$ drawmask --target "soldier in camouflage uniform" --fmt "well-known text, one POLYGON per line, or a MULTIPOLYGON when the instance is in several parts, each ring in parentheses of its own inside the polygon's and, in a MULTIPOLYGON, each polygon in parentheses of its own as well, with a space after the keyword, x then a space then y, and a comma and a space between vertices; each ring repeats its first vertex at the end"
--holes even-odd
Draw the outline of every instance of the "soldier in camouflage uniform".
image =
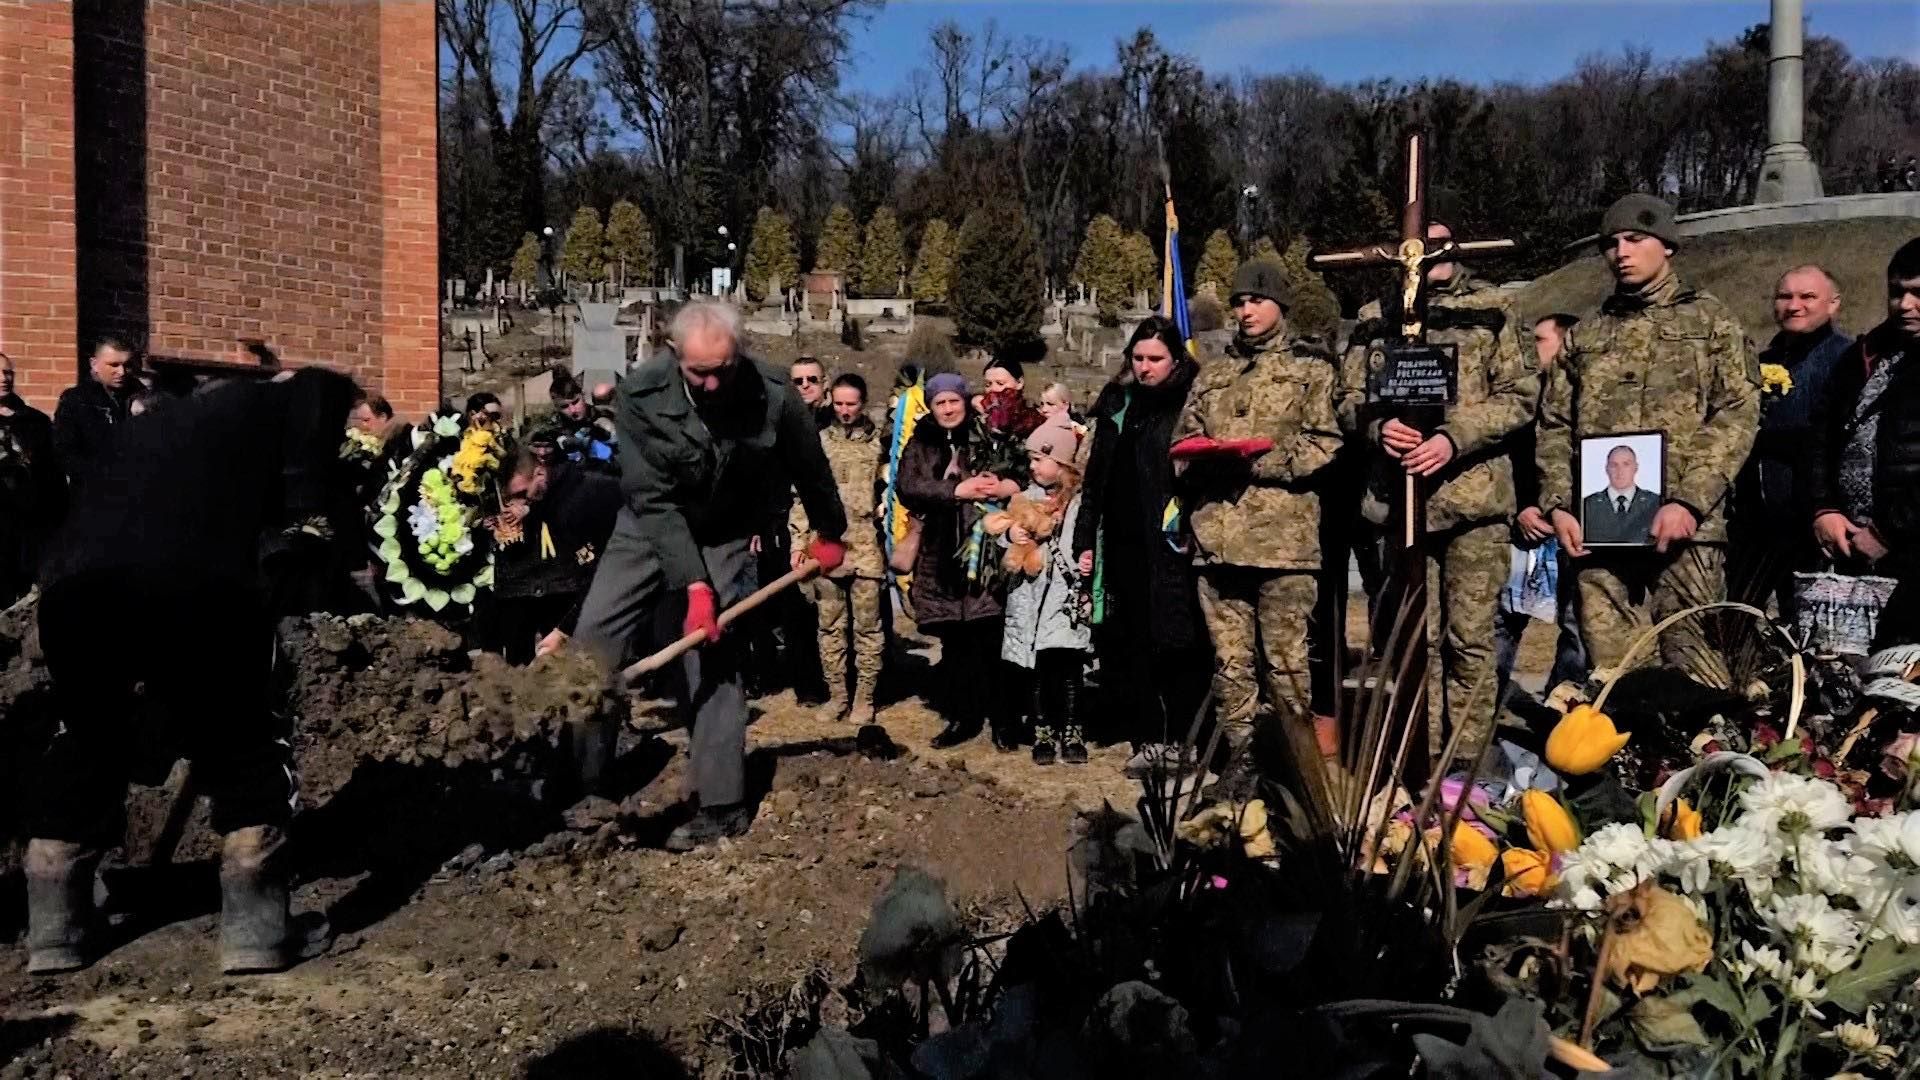
POLYGON ((1225 739, 1236 748, 1248 743, 1264 684, 1267 707, 1303 724, 1310 718, 1308 647, 1320 565, 1320 473, 1333 461, 1342 441, 1334 406, 1336 360, 1322 341, 1289 336, 1285 313, 1291 297, 1284 270, 1276 259, 1254 259, 1238 269, 1230 296, 1238 330, 1224 356, 1204 361, 1172 433, 1181 494, 1195 544, 1201 606, 1216 651, 1215 698, 1225 739))
MULTIPOLYGON (((829 695, 819 715, 835 721, 845 718, 863 726, 876 722, 875 694, 885 646, 880 608, 886 566, 877 529, 877 495, 885 455, 876 425, 865 415, 866 385, 859 375, 843 374, 835 380, 828 395, 833 422, 820 432, 820 440, 846 512, 846 561, 836 570, 809 583, 817 609, 819 650, 829 695), (849 706, 847 668, 849 630, 853 647, 853 695, 849 706)), ((789 520, 795 564, 805 558, 812 538, 804 506, 795 502, 789 520)))
MULTIPOLYGON (((1369 472, 1361 511, 1375 524, 1384 525, 1402 495, 1406 473, 1424 478, 1428 612, 1427 637, 1441 663, 1429 665, 1430 734, 1436 753, 1442 744, 1443 718, 1467 728, 1456 753, 1472 760, 1491 734, 1495 719, 1494 622, 1499 592, 1509 574, 1509 522, 1517 508, 1510 437, 1532 421, 1539 395, 1539 376, 1530 341, 1508 296, 1471 276, 1466 266, 1451 261, 1434 264, 1427 272, 1426 341, 1458 346, 1457 397, 1431 424, 1409 422, 1367 405, 1368 377, 1384 360, 1378 346, 1397 333, 1400 312, 1386 313, 1378 301, 1363 308, 1343 362, 1338 407, 1345 431, 1382 449, 1369 472)), ((1428 227, 1429 241, 1446 241, 1453 235, 1447 226, 1436 222, 1428 227)))
MULTIPOLYGON (((1670 265, 1677 241, 1673 207, 1649 195, 1629 195, 1616 202, 1601 219, 1600 248, 1617 285, 1599 315, 1569 331, 1560 363, 1551 371, 1538 422, 1537 462, 1542 504, 1563 549, 1575 559, 1581 631, 1596 669, 1618 669, 1632 643, 1654 623, 1689 606, 1726 599, 1725 548, 1728 493, 1756 438, 1760 409, 1757 355, 1738 322, 1720 300, 1685 286, 1670 265), (1653 549, 1586 549, 1578 516, 1577 451, 1584 437, 1649 430, 1664 431, 1667 445, 1662 504, 1653 522, 1653 549)), ((1660 643, 1661 659, 1705 684, 1726 689, 1731 679, 1725 661, 1707 641, 1697 620, 1685 620, 1665 632, 1660 643)))

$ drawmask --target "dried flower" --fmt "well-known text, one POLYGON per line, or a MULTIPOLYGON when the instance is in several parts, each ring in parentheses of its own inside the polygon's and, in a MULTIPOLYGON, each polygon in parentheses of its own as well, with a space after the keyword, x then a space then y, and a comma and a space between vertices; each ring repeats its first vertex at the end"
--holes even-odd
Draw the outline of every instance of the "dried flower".
POLYGON ((1679 897, 1647 880, 1633 888, 1609 898, 1605 906, 1611 940, 1604 954, 1601 976, 1614 985, 1644 994, 1654 989, 1664 977, 1703 971, 1714 956, 1712 936, 1691 907, 1679 897))
POLYGON ((1630 734, 1619 733, 1611 719, 1589 705, 1581 705, 1569 712, 1556 724, 1547 741, 1546 756, 1549 764, 1560 773, 1571 775, 1584 775, 1598 770, 1630 740, 1630 734))

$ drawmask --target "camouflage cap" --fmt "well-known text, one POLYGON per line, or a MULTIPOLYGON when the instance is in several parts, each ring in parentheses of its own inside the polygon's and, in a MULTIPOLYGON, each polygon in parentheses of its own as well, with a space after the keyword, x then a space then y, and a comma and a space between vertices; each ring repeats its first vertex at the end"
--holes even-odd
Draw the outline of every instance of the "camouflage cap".
POLYGON ((1291 306, 1292 293, 1285 269, 1280 262, 1272 258, 1264 257, 1249 260, 1241 265, 1235 274, 1228 299, 1240 296, 1255 296, 1271 300, 1283 308, 1291 306))
POLYGON ((1679 236, 1676 224, 1674 206, 1651 194, 1635 193, 1620 198, 1606 210, 1601 220, 1599 235, 1604 238, 1623 232, 1638 232, 1657 237, 1671 247, 1678 247, 1679 236))

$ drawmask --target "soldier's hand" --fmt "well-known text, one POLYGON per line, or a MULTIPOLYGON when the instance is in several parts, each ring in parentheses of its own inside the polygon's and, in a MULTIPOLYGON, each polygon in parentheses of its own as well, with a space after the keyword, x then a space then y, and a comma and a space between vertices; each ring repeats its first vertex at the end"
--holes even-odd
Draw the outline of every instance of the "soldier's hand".
POLYGON ((1656 514, 1650 531, 1658 552, 1666 553, 1672 543, 1692 540, 1698 526, 1697 518, 1687 508, 1676 503, 1666 503, 1656 514))
POLYGON ((1382 427, 1380 434, 1383 447, 1390 456, 1398 458, 1420 446, 1427 439, 1421 432, 1397 419, 1388 419, 1382 427))
POLYGON ((1554 533, 1561 547, 1570 557, 1577 558, 1583 557, 1588 553, 1583 544, 1583 530, 1578 519, 1565 510, 1556 509, 1551 516, 1554 533))
POLYGON ((1555 536, 1554 526, 1537 507, 1528 507, 1521 510, 1517 516, 1516 523, 1522 536, 1535 544, 1541 543, 1555 536))
POLYGON ((1078 569, 1081 576, 1087 576, 1093 574, 1094 564, 1094 553, 1091 551, 1086 551, 1080 557, 1078 563, 1078 569))
POLYGON ((1843 513, 1830 512, 1816 517, 1813 527, 1816 540, 1822 549, 1832 558, 1844 558, 1853 556, 1852 538, 1855 531, 1853 524, 1843 513))
POLYGON ((1411 474, 1422 477, 1434 475, 1449 464, 1455 456, 1455 447, 1450 438, 1444 434, 1436 434, 1421 442, 1402 459, 1403 467, 1411 474))
POLYGON ((1889 549, 1881 540, 1879 536, 1871 527, 1857 529, 1852 533, 1851 542, 1854 552, 1871 563, 1877 563, 1889 554, 1889 549))

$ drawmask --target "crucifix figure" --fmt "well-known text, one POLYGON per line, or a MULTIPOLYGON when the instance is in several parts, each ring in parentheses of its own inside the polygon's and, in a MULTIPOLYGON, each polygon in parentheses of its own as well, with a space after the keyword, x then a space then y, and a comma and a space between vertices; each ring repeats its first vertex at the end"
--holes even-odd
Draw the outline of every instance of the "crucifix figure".
MULTIPOLYGON (((1423 430, 1436 422, 1432 416, 1454 400, 1457 392, 1457 368, 1445 353, 1424 345, 1427 272, 1433 265, 1508 251, 1518 246, 1511 239, 1461 241, 1450 238, 1429 244, 1426 206, 1428 171, 1424 135, 1416 130, 1406 139, 1406 171, 1401 213, 1401 237, 1397 246, 1382 243, 1359 249, 1313 255, 1309 261, 1315 268, 1337 270, 1392 266, 1399 268, 1399 340, 1385 349, 1385 373, 1369 394, 1374 404, 1404 412, 1408 423, 1423 430)), ((1403 493, 1401 547, 1409 557, 1418 551, 1423 530, 1419 479, 1408 472, 1403 493)))

